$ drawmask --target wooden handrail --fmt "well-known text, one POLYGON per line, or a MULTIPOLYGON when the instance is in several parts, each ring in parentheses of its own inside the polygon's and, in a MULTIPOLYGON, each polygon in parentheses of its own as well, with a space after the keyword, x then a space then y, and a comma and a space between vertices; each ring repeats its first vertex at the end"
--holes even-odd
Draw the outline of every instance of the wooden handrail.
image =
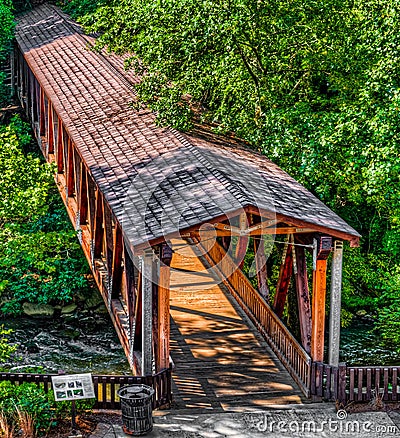
POLYGON ((306 396, 310 397, 311 371, 311 358, 289 331, 286 327, 260 295, 234 261, 218 243, 213 239, 206 239, 196 241, 203 249, 204 256, 213 267, 232 295, 252 321, 260 332, 306 396))
MULTIPOLYGON (((121 386, 127 385, 144 384, 152 387, 155 391, 153 399, 153 409, 165 407, 169 407, 172 401, 171 380, 171 369, 165 369, 154 375, 146 376, 112 375, 93 375, 92 377, 96 398, 93 408, 98 409, 120 409, 121 406, 120 401, 116 393, 121 386)), ((52 388, 52 384, 51 377, 57 374, 12 373, 0 373, 0 381, 9 381, 18 385, 26 382, 35 383, 43 388, 46 393, 52 388)))
POLYGON ((370 402, 379 398, 385 401, 400 402, 400 366, 347 366, 341 363, 338 368, 322 363, 312 363, 312 374, 311 395, 329 401, 337 401, 345 405, 349 402, 370 402))

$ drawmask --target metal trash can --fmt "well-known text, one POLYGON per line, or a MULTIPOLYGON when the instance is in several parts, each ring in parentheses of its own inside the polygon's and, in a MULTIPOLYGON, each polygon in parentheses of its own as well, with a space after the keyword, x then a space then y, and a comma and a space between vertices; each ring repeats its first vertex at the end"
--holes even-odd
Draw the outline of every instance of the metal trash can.
POLYGON ((152 400, 155 390, 149 386, 140 384, 141 385, 129 385, 121 387, 117 392, 117 394, 120 398, 122 415, 123 431, 127 434, 138 436, 144 435, 153 429, 152 412, 152 400))

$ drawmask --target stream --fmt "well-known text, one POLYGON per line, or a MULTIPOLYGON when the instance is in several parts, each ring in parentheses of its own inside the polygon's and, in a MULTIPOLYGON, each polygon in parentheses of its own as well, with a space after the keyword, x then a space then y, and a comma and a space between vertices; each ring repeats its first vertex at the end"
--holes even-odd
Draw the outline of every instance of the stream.
POLYGON ((7 336, 10 342, 18 344, 18 350, 10 362, 1 366, 15 372, 34 372, 35 367, 43 367, 42 372, 47 373, 57 373, 62 370, 68 373, 76 373, 89 372, 95 374, 131 374, 130 368, 110 318, 104 309, 79 314, 63 315, 54 319, 20 317, 13 319, 1 318, 0 323, 6 328, 11 328, 14 332, 7 336))
MULTIPOLYGON (((63 315, 54 319, 39 319, 24 317, 0 319, 0 324, 4 324, 5 328, 11 328, 14 332, 7 336, 10 342, 18 344, 18 349, 12 360, 6 364, 2 364, 3 368, 18 372, 35 372, 35 367, 42 367, 42 373, 57 373, 62 370, 67 373, 76 373, 89 372, 95 374, 131 374, 129 366, 109 316, 102 305, 100 309, 67 315, 63 315)), ((342 330, 340 360, 350 365, 400 365, 400 355, 395 353, 391 349, 380 347, 378 336, 371 331, 373 327, 372 323, 367 321, 356 321, 349 327, 342 330)))

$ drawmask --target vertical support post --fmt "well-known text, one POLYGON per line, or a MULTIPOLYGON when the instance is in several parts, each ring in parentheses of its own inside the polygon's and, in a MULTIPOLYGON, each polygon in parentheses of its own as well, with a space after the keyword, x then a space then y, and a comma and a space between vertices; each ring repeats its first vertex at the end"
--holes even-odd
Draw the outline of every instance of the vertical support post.
POLYGON ((332 261, 331 278, 330 316, 329 329, 329 365, 336 367, 339 367, 339 355, 340 333, 341 296, 342 280, 343 247, 343 241, 335 241, 332 261))
POLYGON ((157 368, 157 372, 158 372, 169 367, 170 344, 170 266, 172 258, 172 249, 166 244, 162 244, 160 251, 160 268, 158 290, 158 342, 159 350, 157 368))
POLYGON ((323 362, 324 352, 324 341, 325 319, 326 289, 326 275, 327 259, 316 260, 316 268, 313 272, 313 288, 312 311, 312 322, 311 345, 311 353, 312 359, 316 362, 323 362))
POLYGON ((296 288, 298 304, 301 339, 302 344, 306 352, 310 353, 311 341, 311 318, 310 299, 308 282, 305 249, 304 247, 296 246, 294 248, 297 268, 295 274, 296 288))
POLYGON ((151 375, 153 370, 152 363, 153 351, 152 314, 152 289, 153 267, 153 258, 154 254, 152 248, 145 250, 142 259, 142 335, 142 362, 141 367, 142 375, 151 375))
POLYGON ((15 44, 10 54, 11 78, 11 86, 10 95, 12 99, 15 95, 15 82, 16 62, 16 51, 15 44))
MULTIPOLYGON (((249 239, 248 235, 240 235, 238 238, 235 250, 235 259, 238 264, 238 268, 242 269, 244 264, 244 258, 246 254, 248 245, 249 239)), ((247 230, 248 225, 248 221, 246 212, 239 215, 239 227, 241 231, 247 230)))
POLYGON ((293 257, 292 252, 291 245, 286 244, 284 248, 282 262, 280 269, 280 273, 276 290, 274 305, 274 309, 277 316, 281 318, 283 314, 285 304, 288 291, 289 288, 293 265, 293 257))
POLYGON ((39 109, 40 107, 39 114, 39 118, 40 116, 39 123, 39 135, 44 137, 45 133, 45 98, 43 88, 40 87, 40 104, 39 109))
POLYGON ((254 248, 255 256, 256 272, 258 284, 258 288, 261 295, 265 300, 267 302, 269 302, 269 297, 270 293, 268 285, 268 276, 266 262, 267 261, 265 253, 265 241, 263 236, 258 237, 254 237, 254 248))

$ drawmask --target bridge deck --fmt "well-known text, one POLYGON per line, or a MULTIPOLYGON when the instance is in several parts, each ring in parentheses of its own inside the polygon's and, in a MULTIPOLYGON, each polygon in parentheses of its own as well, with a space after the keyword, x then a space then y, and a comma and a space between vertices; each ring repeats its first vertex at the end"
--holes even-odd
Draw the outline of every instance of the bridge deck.
POLYGON ((217 280, 211 269, 205 267, 196 255, 198 251, 183 241, 176 240, 172 242, 175 251, 172 263, 171 290, 171 354, 176 367, 173 373, 174 408, 219 411, 230 411, 262 409, 264 405, 279 404, 302 403, 303 396, 285 369, 224 287, 217 280))

